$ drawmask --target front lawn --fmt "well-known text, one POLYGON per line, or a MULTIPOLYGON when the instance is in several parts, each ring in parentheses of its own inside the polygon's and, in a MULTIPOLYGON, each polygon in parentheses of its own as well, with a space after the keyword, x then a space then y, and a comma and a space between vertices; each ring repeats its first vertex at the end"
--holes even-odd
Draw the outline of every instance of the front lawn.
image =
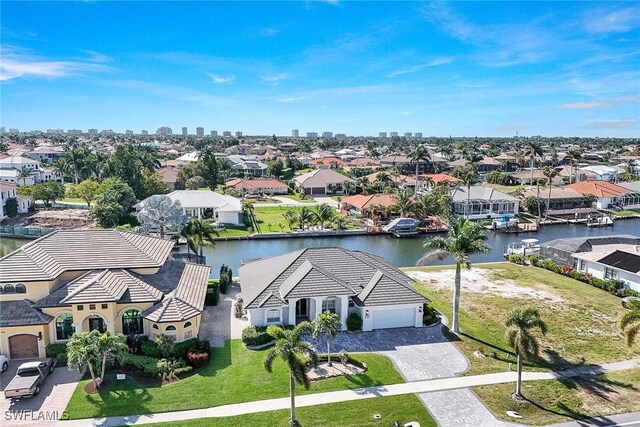
POLYGON ((514 384, 504 384, 476 387, 472 389, 498 417, 507 421, 513 421, 536 425, 543 425, 599 416, 603 416, 636 411, 640 408, 640 368, 610 373, 604 375, 572 379, 533 381, 524 383, 523 392, 529 401, 517 402, 507 397, 514 391, 514 384), (515 411, 522 415, 523 419, 514 419, 507 416, 505 411, 515 411))
MULTIPOLYGON (((342 427, 350 427, 355 425, 364 427, 377 426, 384 427, 392 425, 393 421, 399 421, 400 425, 413 421, 419 422, 422 427, 436 427, 435 422, 415 395, 402 395, 371 399, 358 400, 331 404, 306 407, 296 409, 296 417, 301 427, 317 427, 321 426, 342 427), (381 419, 374 419, 373 414, 381 414, 381 419)), ((230 417, 193 420, 156 424, 150 424, 155 427, 198 427, 204 425, 211 427, 236 427, 257 426, 272 427, 288 425, 289 415, 289 410, 280 410, 230 417)))
POLYGON ((225 225, 225 230, 219 232, 219 238, 230 237, 247 236, 250 234, 246 227, 244 226, 225 225))
MULTIPOLYGON (((212 348, 212 361, 206 368, 194 375, 169 385, 146 388, 130 378, 117 382, 113 376, 109 378, 113 384, 109 389, 96 395, 87 395, 83 389, 88 380, 80 381, 67 407, 71 419, 152 413, 202 408, 242 402, 275 398, 288 396, 288 373, 284 365, 278 361, 274 364, 273 374, 269 374, 263 369, 262 362, 267 350, 251 351, 244 348, 240 340, 226 341, 224 348, 212 348)), ((331 378, 312 383, 310 390, 298 389, 299 394, 314 393, 405 382, 389 360, 384 356, 372 354, 356 354, 354 358, 367 364, 370 370, 364 375, 331 378)))
MULTIPOLYGON (((640 355, 640 350, 627 347, 617 328, 617 321, 624 312, 619 299, 606 292, 581 282, 540 268, 520 266, 504 262, 478 265, 470 271, 463 269, 460 320, 461 336, 452 338, 457 346, 470 360, 471 366, 466 375, 506 371, 509 363, 515 363, 515 357, 504 341, 505 328, 504 323, 507 314, 515 307, 532 305, 538 308, 549 329, 547 335, 540 338, 542 358, 529 365, 537 369, 561 369, 571 364, 600 363, 629 359, 640 355), (485 353, 496 352, 497 358, 478 359, 472 353, 482 348, 485 353), (475 284, 465 285, 465 277, 475 279, 475 284), (482 287, 497 283, 496 289, 482 287)), ((452 267, 407 268, 407 271, 442 272, 432 276, 430 280, 417 284, 416 288, 432 301, 434 307, 450 319, 452 315, 451 290, 453 286, 452 267)))

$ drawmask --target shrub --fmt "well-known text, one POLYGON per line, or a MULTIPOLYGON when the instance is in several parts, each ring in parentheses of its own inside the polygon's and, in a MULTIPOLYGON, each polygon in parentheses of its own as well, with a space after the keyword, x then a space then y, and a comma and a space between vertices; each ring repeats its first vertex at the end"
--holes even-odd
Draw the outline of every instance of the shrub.
POLYGON ((182 359, 162 359, 156 362, 156 368, 163 381, 178 380, 177 374, 188 372, 193 368, 191 366, 187 366, 185 361, 182 359))
POLYGON ((140 371, 149 376, 155 377, 159 375, 158 363, 158 359, 151 357, 146 356, 136 355, 129 353, 124 352, 117 355, 117 361, 123 366, 131 367, 140 371))
POLYGON ((68 359, 66 351, 59 353, 55 356, 56 361, 57 359, 57 364, 61 366, 66 365, 68 359))
POLYGON ((243 309, 243 301, 242 299, 238 299, 238 300, 234 305, 234 314, 235 318, 242 318, 244 310, 243 309))
POLYGON ((243 343, 247 346, 259 346, 264 345, 275 340, 271 336, 266 333, 266 327, 258 326, 250 326, 245 328, 242 332, 242 339, 243 343))
POLYGON ((156 336, 154 341, 155 341, 162 356, 166 358, 170 357, 174 352, 176 337, 172 335, 159 334, 161 335, 156 336))
POLYGON ((205 306, 215 306, 219 303, 220 293, 220 287, 218 282, 210 280, 208 285, 207 292, 205 298, 205 306))
POLYGON ((347 330, 350 331, 358 331, 362 329, 362 325, 363 323, 362 319, 360 315, 356 313, 353 313, 349 314, 346 320, 347 330))
POLYGON ((624 296, 629 296, 640 297, 640 292, 634 290, 629 288, 626 288, 624 291, 624 296))
POLYGON ((140 352, 142 356, 157 358, 161 357, 161 353, 156 342, 152 340, 145 336, 141 338, 140 345, 140 352))
POLYGON ((529 256, 529 262, 534 266, 539 266, 540 261, 539 260, 539 256, 538 254, 534 254, 529 256))
POLYGON ((524 255, 520 254, 510 254, 509 257, 509 261, 516 264, 520 265, 524 265, 526 259, 524 255))
POLYGON ((5 205, 5 212, 8 217, 13 218, 17 216, 18 214, 18 209, 19 207, 17 198, 13 197, 11 197, 6 200, 5 205))
POLYGON ((67 348, 65 343, 51 343, 47 345, 45 349, 46 357, 57 357, 59 354, 64 353, 66 354, 67 348))
POLYGON ((582 281, 586 281, 585 280, 584 274, 579 271, 575 270, 570 270, 568 275, 572 278, 576 280, 582 281))
POLYGON ((208 364, 210 359, 210 351, 207 347, 203 347, 198 345, 192 347, 187 351, 186 356, 186 360, 187 364, 193 367, 197 367, 204 366, 208 364))
POLYGON ((181 358, 184 359, 188 350, 195 345, 199 344, 199 340, 196 338, 191 338, 184 341, 175 344, 173 348, 173 352, 171 354, 177 358, 181 358))
POLYGON ((436 323, 439 319, 438 312, 432 307, 425 303, 424 305, 423 303, 423 323, 426 325, 430 325, 436 323))

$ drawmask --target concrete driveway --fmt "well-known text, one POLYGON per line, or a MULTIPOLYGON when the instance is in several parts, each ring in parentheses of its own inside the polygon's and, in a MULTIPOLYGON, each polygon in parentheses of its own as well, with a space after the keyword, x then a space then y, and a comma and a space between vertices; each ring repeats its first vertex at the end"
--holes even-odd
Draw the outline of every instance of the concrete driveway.
MULTIPOLYGON (((64 418, 64 411, 82 375, 76 370, 71 371, 66 367, 56 367, 43 384, 40 394, 36 396, 19 400, 4 399, 4 395, 0 397, 0 409, 3 419, 7 424, 12 426, 33 425, 37 423, 38 426, 53 426, 59 420, 64 418)), ((8 370, 0 375, 0 387, 4 390, 13 377, 19 365, 28 360, 10 361, 8 370)))
POLYGON ((220 300, 218 306, 207 306, 203 312, 199 335, 200 339, 209 341, 212 347, 223 347, 225 340, 232 339, 239 339, 244 328, 249 325, 247 319, 237 319, 234 315, 234 305, 241 288, 237 282, 228 287, 227 294, 220 294, 220 300))

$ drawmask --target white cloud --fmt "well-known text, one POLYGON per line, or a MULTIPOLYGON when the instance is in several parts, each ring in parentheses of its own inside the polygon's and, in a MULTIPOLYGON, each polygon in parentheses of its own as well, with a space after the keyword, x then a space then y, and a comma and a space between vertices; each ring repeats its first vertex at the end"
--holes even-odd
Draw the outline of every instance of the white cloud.
POLYGON ((411 112, 403 111, 399 113, 401 114, 399 115, 406 116, 410 116, 412 113, 411 112))
POLYGON ((291 103, 301 101, 307 98, 303 96, 291 96, 289 97, 283 97, 275 99, 277 101, 275 102, 286 103, 291 103))
POLYGON ((103 63, 111 62, 113 59, 109 56, 95 51, 87 50, 82 51, 90 56, 88 60, 92 62, 103 63))
POLYGON ((261 79, 266 82, 274 84, 278 84, 279 82, 288 78, 288 74, 284 73, 281 73, 277 74, 270 75, 264 76, 262 76, 261 79))
POLYGON ((588 31, 595 33, 610 33, 627 32, 640 25, 640 15, 636 4, 630 7, 621 8, 614 10, 603 8, 598 9, 585 15, 584 20, 584 24, 588 31))
POLYGON ((277 35, 280 33, 280 29, 279 28, 271 27, 267 27, 269 28, 264 28, 260 31, 260 35, 268 37, 272 37, 277 35))
POLYGON ((426 63, 417 65, 404 69, 394 71, 386 75, 386 77, 391 78, 398 76, 417 72, 425 68, 448 64, 452 63, 454 59, 450 57, 443 57, 441 58, 437 58, 430 61, 426 63))
POLYGON ((33 77, 48 78, 58 78, 82 74, 88 72, 102 72, 110 70, 106 65, 94 61, 90 62, 73 60, 54 60, 31 54, 17 48, 4 46, 0 51, 2 58, 0 65, 0 81, 6 81, 19 78, 33 77))
POLYGON ((569 110, 598 109, 609 109, 617 107, 621 104, 630 103, 636 103, 640 102, 640 96, 632 96, 628 97, 622 97, 602 99, 598 99, 590 101, 585 101, 563 104, 559 106, 560 109, 569 110))
POLYGON ((216 84, 225 84, 233 82, 235 80, 235 76, 233 75, 226 75, 226 76, 214 74, 209 73, 208 75, 211 79, 212 82, 216 84))
POLYGON ((583 128, 588 129, 624 129, 637 127, 638 119, 621 119, 619 120, 598 120, 589 122, 584 125, 583 128))

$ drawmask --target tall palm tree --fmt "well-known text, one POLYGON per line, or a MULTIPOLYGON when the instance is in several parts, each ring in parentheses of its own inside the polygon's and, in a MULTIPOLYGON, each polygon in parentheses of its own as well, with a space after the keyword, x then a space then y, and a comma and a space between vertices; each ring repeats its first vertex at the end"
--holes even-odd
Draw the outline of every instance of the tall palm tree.
POLYGON ((409 157, 411 162, 415 164, 415 187, 414 194, 416 194, 418 190, 418 186, 420 163, 422 161, 427 161, 431 159, 431 157, 427 149, 423 146, 419 145, 410 153, 409 157))
POLYGON ((128 349, 125 338, 123 334, 107 331, 102 333, 99 340, 99 350, 101 357, 101 374, 98 386, 102 385, 105 375, 106 364, 108 356, 114 356, 121 352, 126 352, 128 349))
POLYGON ((274 325, 268 326, 267 333, 277 340, 275 346, 269 350, 263 362, 263 366, 267 372, 271 373, 273 364, 276 358, 280 358, 286 365, 289 371, 289 380, 291 405, 290 412, 290 427, 296 427, 295 408, 295 388, 296 382, 308 389, 310 385, 310 382, 306 370, 306 358, 310 361, 315 368, 318 364, 318 356, 315 350, 311 344, 302 340, 302 335, 312 331, 312 325, 308 322, 302 322, 292 330, 285 330, 280 327, 274 325))
POLYGON ((298 220, 297 217, 297 213, 295 209, 289 208, 283 215, 283 217, 287 223, 290 230, 293 230, 293 227, 298 220))
POLYGON ((545 219, 548 215, 548 211, 550 207, 551 194, 552 188, 552 183, 554 178, 559 175, 559 173, 557 169, 553 167, 549 166, 545 166, 543 169, 543 173, 547 179, 548 181, 549 189, 546 209, 545 212, 545 219))
POLYGON ((342 189, 344 193, 344 194, 349 195, 354 192, 355 192, 356 188, 356 185, 351 181, 347 181, 345 180, 342 184, 342 189))
POLYGON ((574 176, 575 168, 577 164, 582 158, 583 150, 580 148, 572 148, 568 150, 566 154, 569 158, 571 163, 571 168, 570 183, 572 183, 575 178, 574 176))
POLYGON ((345 216, 341 215, 336 215, 333 220, 333 224, 336 228, 338 230, 342 230, 346 228, 347 223, 347 219, 345 216))
POLYGON ((191 218, 183 229, 181 235, 187 239, 188 248, 192 250, 194 253, 199 253, 199 257, 203 257, 203 248, 208 247, 215 248, 215 237, 219 236, 218 232, 210 221, 199 218, 191 218))
POLYGON ((313 327, 312 335, 316 340, 322 332, 326 332, 327 355, 328 361, 328 365, 332 367, 330 345, 330 341, 336 337, 342 326, 340 318, 338 315, 327 310, 318 314, 312 323, 313 327))
POLYGON ((74 184, 77 185, 79 181, 79 177, 81 172, 84 168, 85 160, 85 152, 79 147, 75 147, 65 152, 66 153, 62 156, 65 160, 64 164, 65 163, 69 171, 73 172, 73 176, 74 184))
POLYGON ((515 351, 517 358, 517 376, 516 391, 513 397, 522 398, 521 386, 522 380, 522 359, 531 360, 538 356, 539 352, 539 345, 536 337, 531 334, 531 330, 538 328, 543 335, 547 332, 547 327, 545 323, 540 317, 538 310, 533 307, 527 307, 523 308, 514 308, 507 317, 505 324, 508 328, 505 335, 507 343, 515 351))
POLYGON ((640 332, 640 302, 636 301, 629 301, 627 307, 630 308, 630 311, 626 312, 621 318, 619 322, 619 328, 624 334, 626 338, 626 342, 628 346, 632 346, 634 343, 636 338, 640 332))
POLYGON ((530 160, 531 176, 530 181, 530 185, 534 184, 533 183, 533 173, 535 158, 543 156, 543 151, 540 142, 533 140, 528 140, 526 143, 525 156, 529 156, 530 160))
POLYGON ((299 224, 301 229, 304 230, 305 225, 308 225, 313 220, 314 216, 313 212, 307 207, 303 206, 298 212, 297 220, 299 224))
POLYGON ((392 182, 390 177, 389 174, 384 171, 382 171, 377 174, 375 181, 378 185, 380 193, 381 192, 382 192, 384 188, 385 187, 392 182))
POLYGON ((23 181, 23 186, 26 186, 26 179, 31 176, 31 172, 24 164, 18 172, 18 178, 21 178, 23 181))
POLYGON ((324 224, 331 221, 335 215, 335 211, 334 208, 327 204, 319 204, 313 214, 314 216, 321 227, 324 228, 324 224))
POLYGON ((408 189, 404 189, 399 192, 396 198, 396 209, 400 217, 405 217, 415 212, 416 205, 412 197, 411 191, 408 189))
POLYGON ((436 237, 425 241, 424 246, 428 248, 435 248, 436 250, 423 256, 416 264, 421 265, 435 259, 441 260, 451 256, 456 262, 456 268, 454 284, 453 303, 453 317, 452 324, 453 332, 459 334, 459 313, 461 285, 461 269, 463 266, 469 270, 471 267, 470 255, 478 253, 487 253, 490 249, 486 242, 487 238, 486 232, 479 223, 474 223, 463 217, 460 217, 449 222, 448 227, 448 232, 446 238, 436 237))

